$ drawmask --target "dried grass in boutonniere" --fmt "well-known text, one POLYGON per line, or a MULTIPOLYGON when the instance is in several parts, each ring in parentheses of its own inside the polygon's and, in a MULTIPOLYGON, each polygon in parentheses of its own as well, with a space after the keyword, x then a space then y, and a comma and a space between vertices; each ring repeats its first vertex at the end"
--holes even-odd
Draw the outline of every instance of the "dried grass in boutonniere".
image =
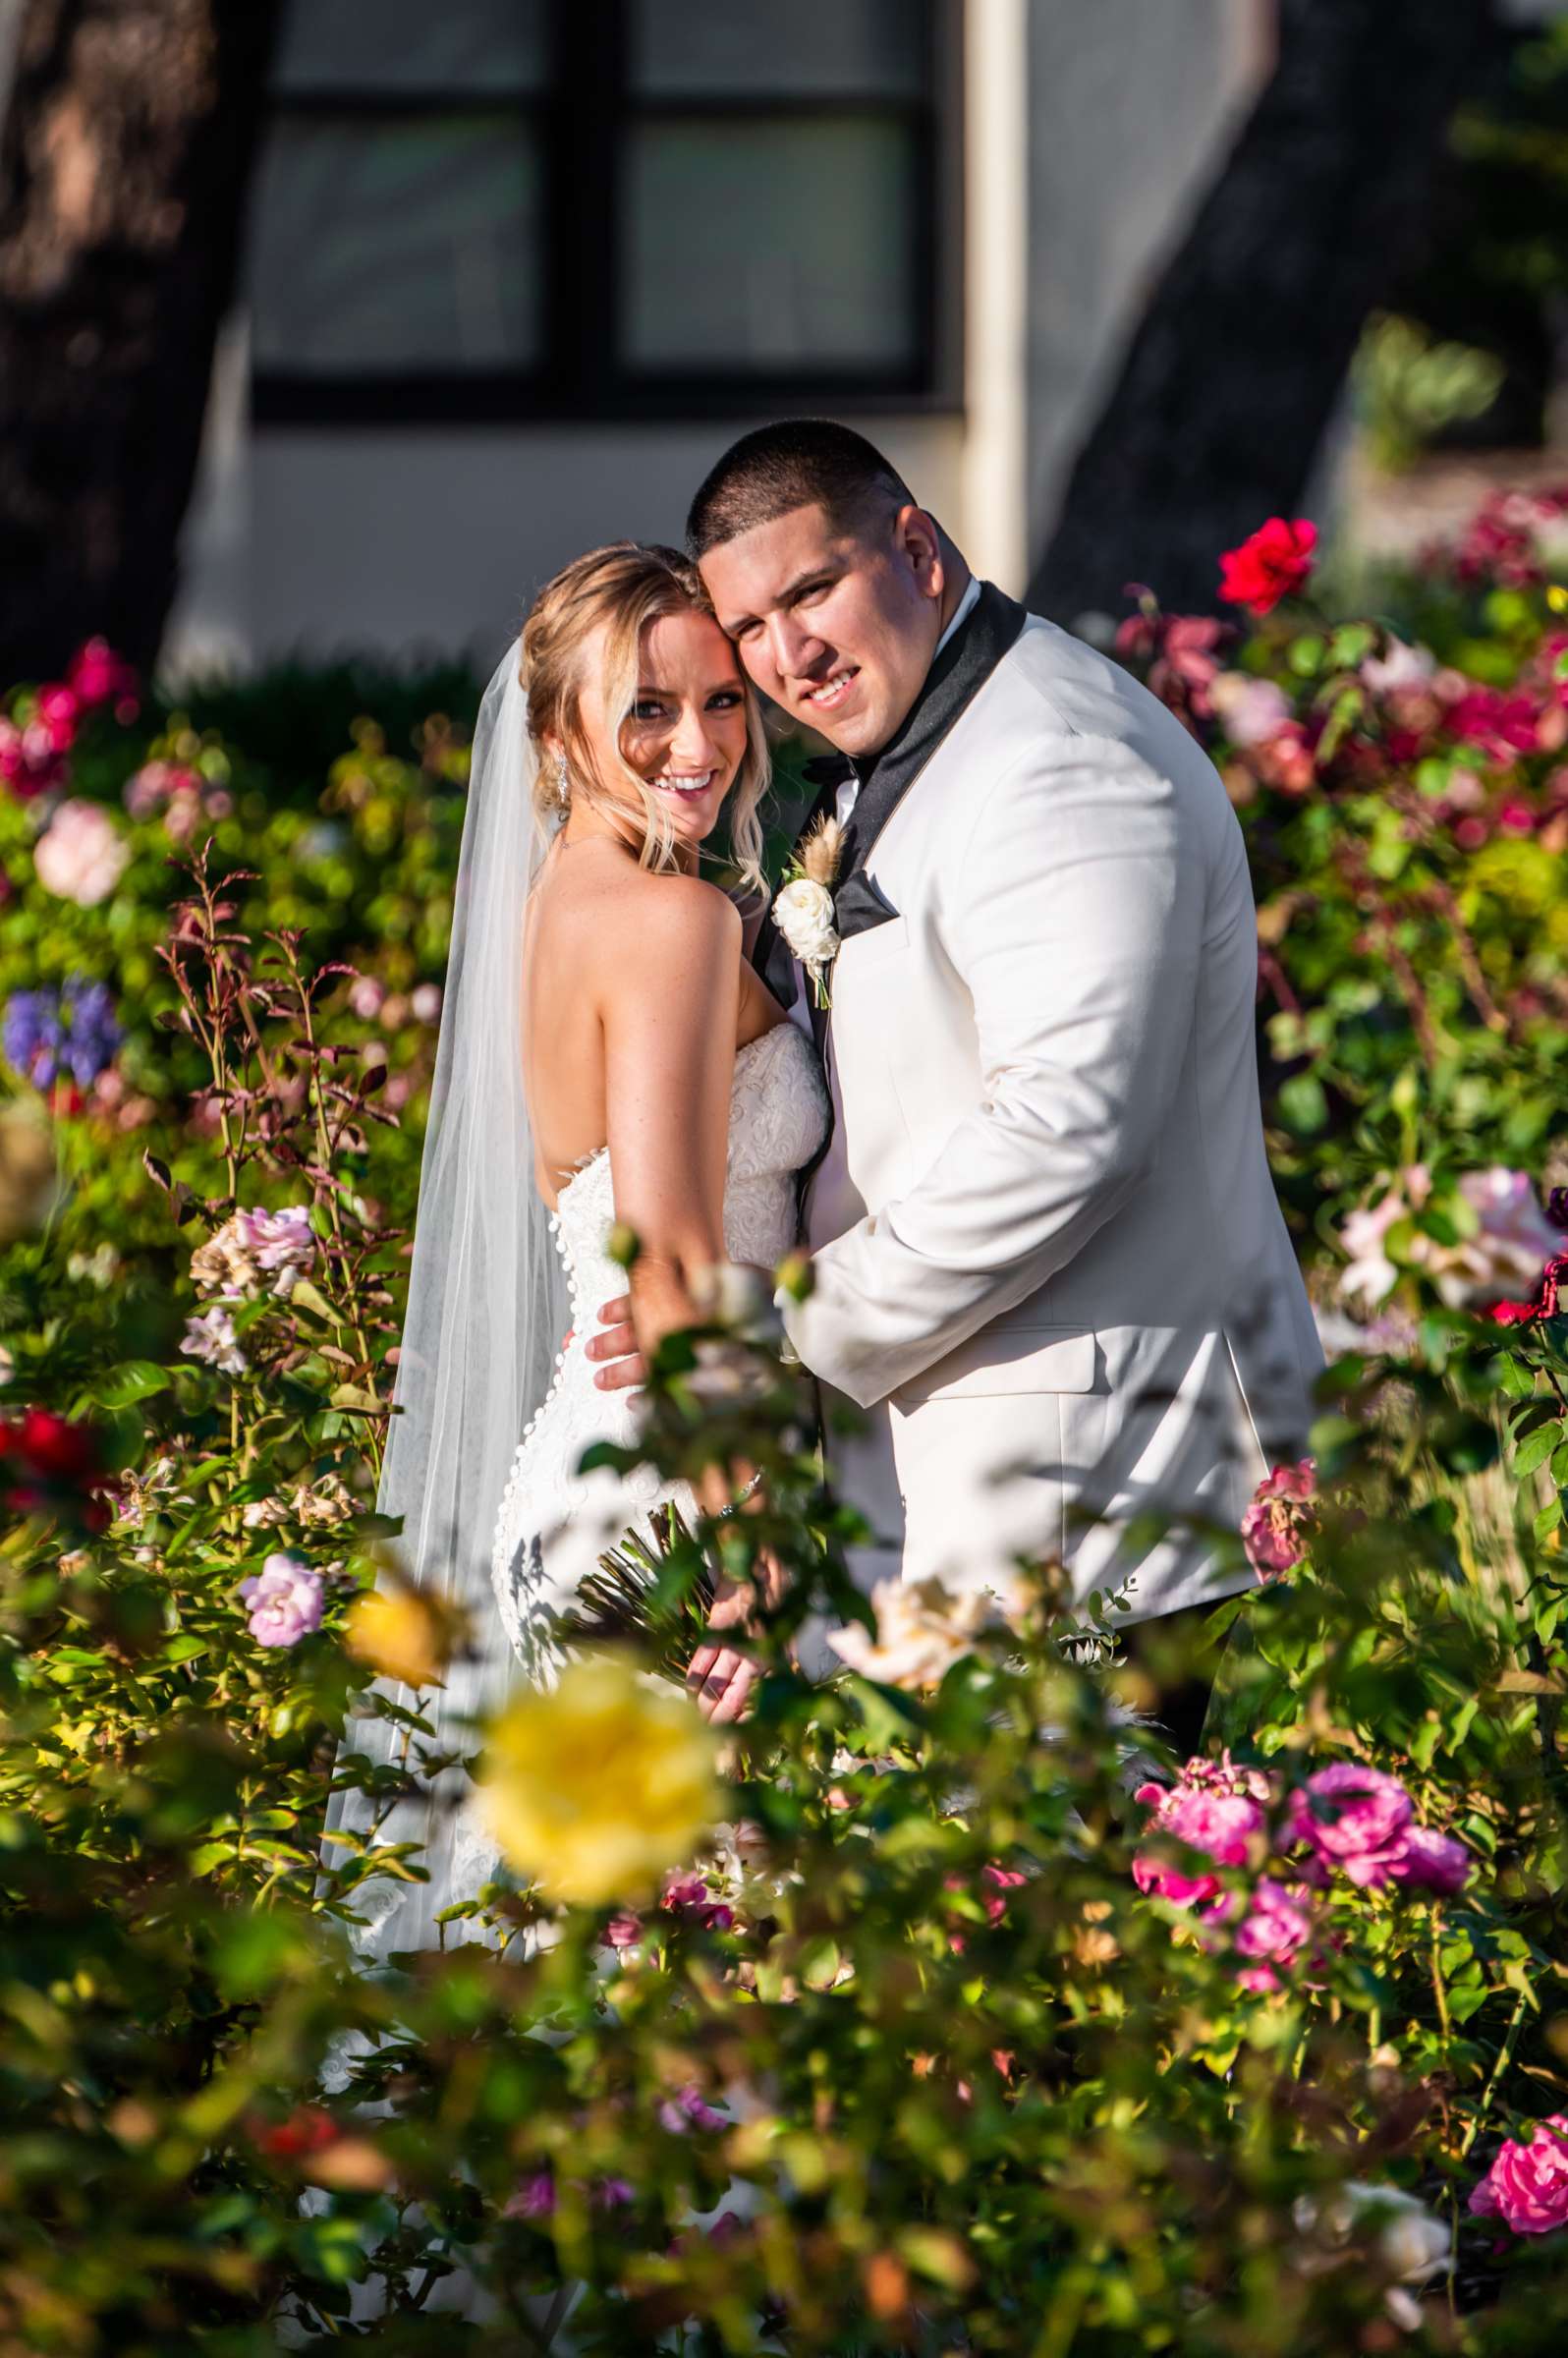
POLYGON ((794 955, 800 960, 810 979, 815 1007, 824 1011, 830 1004, 826 977, 839 947, 832 888, 843 854, 844 828, 834 816, 824 815, 804 841, 772 907, 774 922, 794 955))

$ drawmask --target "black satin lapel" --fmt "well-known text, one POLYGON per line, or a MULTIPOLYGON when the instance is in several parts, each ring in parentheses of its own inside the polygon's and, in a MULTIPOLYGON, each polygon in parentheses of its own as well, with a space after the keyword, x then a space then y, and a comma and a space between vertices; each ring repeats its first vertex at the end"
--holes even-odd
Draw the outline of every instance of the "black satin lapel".
POLYGON ((896 919, 899 913, 871 879, 859 870, 840 885, 835 894, 835 922, 840 940, 846 940, 896 919))

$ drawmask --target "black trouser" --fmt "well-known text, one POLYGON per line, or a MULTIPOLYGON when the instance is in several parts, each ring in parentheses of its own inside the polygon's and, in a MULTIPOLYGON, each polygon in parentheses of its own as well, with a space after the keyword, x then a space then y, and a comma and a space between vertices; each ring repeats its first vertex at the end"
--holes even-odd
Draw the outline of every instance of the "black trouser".
POLYGON ((1148 1679, 1158 1695, 1151 1713, 1182 1761, 1201 1752, 1204 1720, 1209 1707, 1217 1656, 1198 1664, 1204 1649, 1204 1626, 1212 1607, 1200 1604, 1122 1628, 1118 1633, 1124 1656, 1148 1679))

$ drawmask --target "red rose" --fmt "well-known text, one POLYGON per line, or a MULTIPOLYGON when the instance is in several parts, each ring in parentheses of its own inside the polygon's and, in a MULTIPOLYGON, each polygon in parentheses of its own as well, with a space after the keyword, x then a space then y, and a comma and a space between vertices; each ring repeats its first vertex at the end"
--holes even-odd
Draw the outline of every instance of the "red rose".
POLYGON ((16 1446, 34 1472, 46 1480, 67 1485, 79 1482, 97 1469, 96 1451, 91 1432, 50 1412, 34 1408, 27 1410, 16 1432, 16 1446))
POLYGON ((1221 560, 1220 593, 1228 602, 1244 606, 1259 617, 1269 613, 1283 598, 1300 590, 1312 572, 1317 533, 1316 525, 1305 519, 1290 521, 1277 517, 1270 519, 1238 547, 1225 553, 1221 560))

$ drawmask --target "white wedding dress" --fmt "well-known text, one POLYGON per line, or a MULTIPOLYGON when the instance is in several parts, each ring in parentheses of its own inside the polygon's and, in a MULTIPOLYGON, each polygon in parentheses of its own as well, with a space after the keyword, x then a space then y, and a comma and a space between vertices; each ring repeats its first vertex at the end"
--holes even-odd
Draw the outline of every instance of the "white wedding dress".
MULTIPOLYGON (((630 1446, 637 1437, 635 1394, 597 1389, 586 1349, 603 1304, 626 1290, 625 1272, 605 1251, 615 1214, 608 1148, 589 1157, 561 1190, 551 1226, 572 1295, 572 1335, 558 1357, 549 1393, 523 1435, 513 1462, 495 1530, 491 1571, 498 1606, 512 1645, 532 1678, 547 1679, 560 1655, 550 1636, 551 1617, 569 1605, 603 1554, 633 1529, 648 1538, 650 1517, 671 1502, 692 1522, 700 1510, 686 1486, 666 1486, 648 1466, 622 1477, 604 1468, 582 1474, 581 1457, 595 1441, 630 1446)), ((723 1223, 729 1261, 772 1268, 797 1243, 797 1175, 818 1151, 827 1130, 828 1098, 815 1049, 796 1023, 787 1020, 737 1050, 731 1102, 723 1223)))

